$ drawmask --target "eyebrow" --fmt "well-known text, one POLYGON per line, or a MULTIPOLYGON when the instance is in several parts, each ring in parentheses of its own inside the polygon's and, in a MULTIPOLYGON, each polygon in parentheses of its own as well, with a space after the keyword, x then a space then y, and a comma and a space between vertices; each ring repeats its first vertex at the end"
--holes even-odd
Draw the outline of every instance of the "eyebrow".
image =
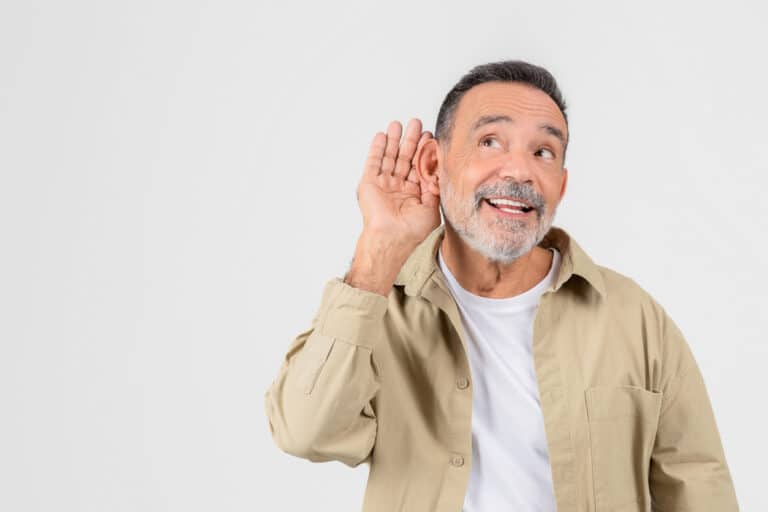
MULTIPOLYGON (((480 128, 486 125, 499 122, 514 123, 514 119, 506 115, 483 115, 472 126, 470 132, 473 133, 480 128)), ((557 138, 565 148, 567 141, 562 130, 552 125, 545 123, 538 125, 538 128, 557 138)))

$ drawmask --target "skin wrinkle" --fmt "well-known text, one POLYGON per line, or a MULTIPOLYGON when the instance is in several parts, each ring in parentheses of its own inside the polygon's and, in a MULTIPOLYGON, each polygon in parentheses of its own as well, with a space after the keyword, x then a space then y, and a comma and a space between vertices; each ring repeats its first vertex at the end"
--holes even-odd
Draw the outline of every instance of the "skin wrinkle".
MULTIPOLYGON (((559 115, 552 118, 552 111, 548 108, 542 108, 539 104, 527 101, 523 99, 503 99, 498 102, 504 109, 528 110, 531 114, 551 117, 554 122, 558 117, 565 122, 559 107, 555 106, 559 115)), ((466 99, 470 89, 465 95, 456 107, 456 108, 449 112, 449 118, 447 134, 445 142, 446 147, 450 147, 452 136, 455 132, 456 123, 458 115, 459 105, 466 99)), ((540 92, 536 89, 526 84, 514 83, 504 85, 511 85, 530 88, 540 92)), ((479 116, 490 116, 494 114, 493 112, 485 112, 481 110, 476 114, 479 116)), ((494 82, 490 82, 485 84, 481 84, 472 88, 482 87, 489 84, 494 84, 494 82)), ((567 128, 567 123, 565 123, 566 127, 563 133, 566 133, 566 142, 568 133, 567 128)), ((550 124, 556 125, 560 122, 555 122, 550 124)))
MULTIPOLYGON (((544 106, 537 102, 505 98, 493 103, 499 106, 503 110, 510 111, 524 111, 533 116, 539 116, 548 118, 554 125, 565 124, 565 120, 555 103, 545 93, 525 84, 509 83, 511 84, 502 84, 521 88, 525 88, 539 93, 550 101, 554 109, 544 106)), ((481 107, 476 114, 478 116, 488 115, 493 113, 481 107)), ((475 87, 482 87, 489 84, 497 84, 493 82, 489 82, 475 87)), ((457 109, 456 116, 457 118, 460 114, 457 109)), ((468 92, 462 100, 467 99, 468 92)))
MULTIPOLYGON (((469 133, 470 138, 474 135, 476 131, 485 126, 492 124, 505 122, 510 123, 514 123, 514 119, 505 115, 500 115, 486 115, 479 118, 473 125, 469 133)), ((564 150, 566 144, 566 140, 564 135, 561 130, 547 123, 543 123, 537 127, 543 131, 559 140, 564 150)))

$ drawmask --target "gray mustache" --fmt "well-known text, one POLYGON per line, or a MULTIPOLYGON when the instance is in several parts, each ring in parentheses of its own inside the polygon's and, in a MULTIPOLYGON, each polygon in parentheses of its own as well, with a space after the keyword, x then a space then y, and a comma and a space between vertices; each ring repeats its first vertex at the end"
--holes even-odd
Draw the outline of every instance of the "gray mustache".
POLYGON ((537 210, 541 210, 544 206, 544 202, 543 197, 536 192, 531 185, 522 185, 515 183, 507 183, 499 186, 488 186, 479 188, 475 194, 475 208, 478 209, 482 201, 485 197, 496 196, 509 196, 518 198, 527 201, 537 210))

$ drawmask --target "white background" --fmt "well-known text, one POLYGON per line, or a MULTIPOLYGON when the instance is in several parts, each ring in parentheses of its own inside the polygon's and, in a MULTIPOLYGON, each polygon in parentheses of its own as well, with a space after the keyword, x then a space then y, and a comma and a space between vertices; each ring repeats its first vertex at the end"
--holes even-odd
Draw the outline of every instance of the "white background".
POLYGON ((444 2, 267 4, 250 1, 1 1, 0 17, 0 509, 6 511, 165 511, 360 510, 367 474, 366 465, 353 470, 339 463, 314 464, 279 452, 270 436, 262 400, 293 337, 309 325, 325 281, 346 271, 361 224, 355 191, 371 136, 393 119, 421 118, 431 131, 441 100, 458 78, 476 64, 517 57, 546 67, 557 77, 569 105, 571 144, 568 155, 569 185, 556 219, 597 262, 638 280, 667 310, 685 333, 704 375, 743 511, 768 510, 764 487, 766 414, 766 194, 768 190, 765 6, 760 2, 569 3, 531 2, 461 3, 451 7, 444 2))

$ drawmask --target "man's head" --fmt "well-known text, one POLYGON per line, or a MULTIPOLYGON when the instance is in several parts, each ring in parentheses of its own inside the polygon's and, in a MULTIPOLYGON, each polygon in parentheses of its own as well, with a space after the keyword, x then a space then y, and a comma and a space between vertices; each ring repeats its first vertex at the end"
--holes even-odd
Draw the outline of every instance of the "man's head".
POLYGON ((417 156, 417 166, 423 185, 440 196, 440 206, 448 229, 453 229, 466 244, 482 254, 489 260, 507 264, 527 253, 540 242, 551 226, 557 207, 565 192, 567 176, 564 160, 569 135, 564 101, 554 78, 545 69, 520 61, 504 61, 475 67, 458 82, 447 95, 439 111, 434 138, 424 145, 417 156), (506 198, 525 202, 534 209, 524 214, 507 212, 491 204, 487 198, 506 198))

